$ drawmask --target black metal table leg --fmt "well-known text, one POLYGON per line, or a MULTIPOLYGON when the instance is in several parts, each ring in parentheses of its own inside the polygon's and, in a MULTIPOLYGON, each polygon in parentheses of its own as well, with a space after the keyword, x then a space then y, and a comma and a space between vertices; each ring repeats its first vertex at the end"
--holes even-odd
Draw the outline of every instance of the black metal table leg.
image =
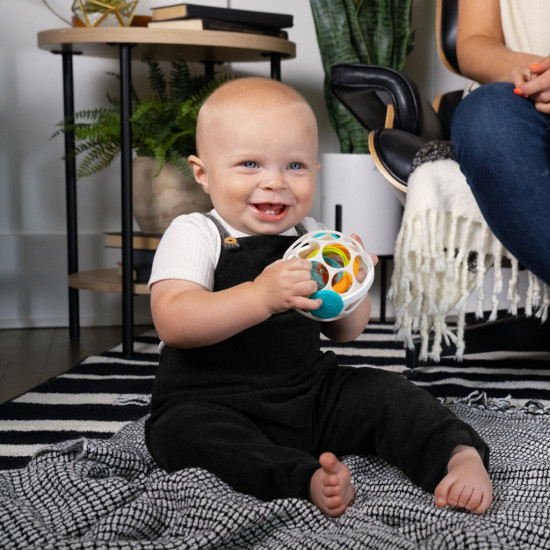
POLYGON ((271 79, 281 81, 281 54, 274 54, 270 54, 271 68, 271 79))
MULTIPOLYGON (((73 155, 75 144, 73 131, 66 131, 64 135, 65 159, 66 205, 67 248, 68 256, 68 274, 78 273, 78 235, 77 212, 76 165, 76 160, 73 155)), ((63 80, 63 98, 64 120, 69 123, 74 122, 74 86, 72 53, 62 52, 63 80)), ((69 332, 71 341, 78 341, 80 334, 79 305, 79 293, 78 289, 68 287, 69 313, 69 332)))
POLYGON ((120 95, 121 101, 120 106, 121 122, 121 189, 122 231, 122 339, 123 355, 129 359, 133 353, 134 298, 133 285, 133 225, 132 184, 132 131, 130 118, 132 113, 131 96, 131 54, 132 44, 119 44, 120 70, 120 95))

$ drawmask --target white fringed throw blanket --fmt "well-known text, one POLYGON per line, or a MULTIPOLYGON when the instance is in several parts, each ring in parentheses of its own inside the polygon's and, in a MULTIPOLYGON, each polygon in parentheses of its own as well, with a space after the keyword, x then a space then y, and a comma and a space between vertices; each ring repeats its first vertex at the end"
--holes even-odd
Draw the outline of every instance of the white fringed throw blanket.
POLYGON ((507 286, 507 298, 510 314, 516 314, 519 305, 524 306, 527 316, 536 315, 543 321, 547 319, 549 304, 549 288, 529 271, 527 290, 520 292, 518 262, 499 242, 486 224, 455 158, 449 142, 431 142, 417 154, 409 177, 406 205, 401 227, 397 239, 394 257, 395 264, 389 294, 395 308, 397 337, 409 347, 413 347, 413 335, 419 333, 421 340, 420 360, 429 359, 439 362, 443 341, 456 344, 456 359, 462 359, 464 352, 464 334, 467 299, 474 291, 477 296, 476 316, 482 317, 487 271, 493 266, 491 321, 495 319, 504 285, 502 259, 512 266, 507 286), (456 335, 448 328, 447 319, 452 312, 458 315, 456 335), (430 337, 433 341, 430 349, 430 337))

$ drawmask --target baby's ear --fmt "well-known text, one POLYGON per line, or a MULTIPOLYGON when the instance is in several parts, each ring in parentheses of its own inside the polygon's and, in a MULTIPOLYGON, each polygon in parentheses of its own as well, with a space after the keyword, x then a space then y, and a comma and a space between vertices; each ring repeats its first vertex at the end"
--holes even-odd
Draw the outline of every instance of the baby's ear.
POLYGON ((195 179, 199 184, 203 186, 204 191, 207 193, 209 192, 208 181, 208 176, 206 168, 204 164, 200 158, 194 155, 190 155, 188 158, 188 161, 193 171, 195 179))

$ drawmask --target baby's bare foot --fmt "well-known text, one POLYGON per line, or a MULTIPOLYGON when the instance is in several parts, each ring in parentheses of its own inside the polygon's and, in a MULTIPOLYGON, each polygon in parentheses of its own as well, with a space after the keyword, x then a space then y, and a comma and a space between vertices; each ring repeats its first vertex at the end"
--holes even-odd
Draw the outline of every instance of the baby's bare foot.
POLYGON ((339 461, 333 453, 326 452, 321 455, 319 459, 321 466, 312 476, 310 484, 311 501, 321 510, 328 515, 335 517, 344 513, 348 506, 355 496, 355 490, 351 482, 351 474, 349 468, 343 463, 339 461))
POLYGON ((486 511, 492 500, 492 485, 478 451, 473 447, 459 445, 454 450, 448 464, 447 474, 436 487, 434 494, 434 501, 437 506, 443 507, 448 505, 455 506, 480 514, 486 511))

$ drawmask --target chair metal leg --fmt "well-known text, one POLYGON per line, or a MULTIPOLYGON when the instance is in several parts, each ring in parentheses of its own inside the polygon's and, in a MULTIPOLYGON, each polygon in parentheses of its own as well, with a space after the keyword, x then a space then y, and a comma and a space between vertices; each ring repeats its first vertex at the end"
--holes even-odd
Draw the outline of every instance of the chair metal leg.
POLYGON ((412 348, 406 348, 406 366, 408 370, 404 373, 407 378, 416 378, 416 368, 418 367, 419 359, 418 361, 419 351, 419 341, 415 341, 412 348))
POLYGON ((381 269, 380 284, 380 322, 386 322, 386 303, 388 267, 387 266, 388 260, 394 256, 380 256, 381 269))

